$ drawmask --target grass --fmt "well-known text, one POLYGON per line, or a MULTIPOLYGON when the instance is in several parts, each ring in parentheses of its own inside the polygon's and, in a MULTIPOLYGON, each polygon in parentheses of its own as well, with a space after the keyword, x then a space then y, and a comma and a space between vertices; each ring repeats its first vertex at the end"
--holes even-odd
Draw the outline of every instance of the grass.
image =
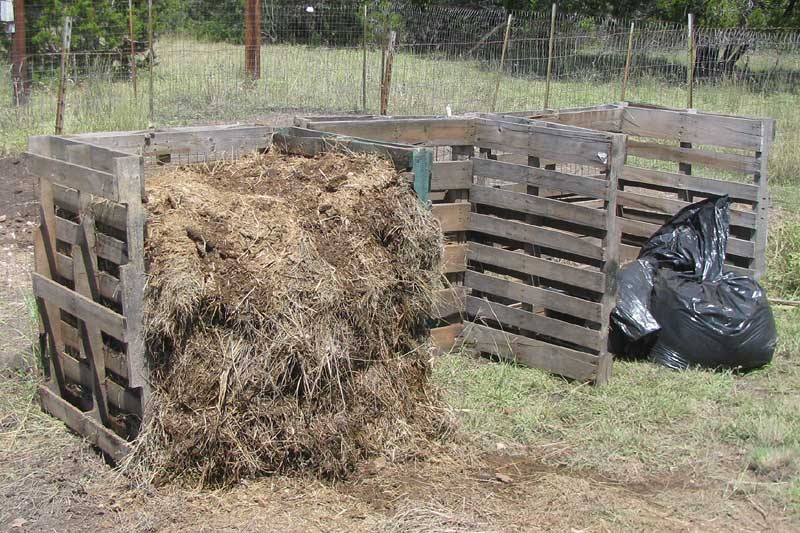
MULTIPOLYGON (((156 44, 157 64, 154 77, 154 125, 167 126, 206 121, 248 121, 275 110, 290 109, 338 111, 360 111, 362 58, 360 50, 319 48, 274 44, 262 48, 262 79, 250 83, 244 79, 243 47, 220 43, 205 43, 179 38, 164 38, 156 44)), ((490 110, 497 74, 477 62, 453 61, 412 55, 401 51, 395 59, 390 114, 443 113, 449 104, 454 112, 490 110)), ((66 132, 140 129, 148 126, 148 72, 140 70, 138 99, 128 81, 114 81, 109 71, 97 67, 90 75, 74 76, 67 89, 66 132)), ((800 154, 792 148, 800 142, 800 95, 790 92, 755 93, 740 84, 717 86, 697 85, 694 100, 696 108, 723 113, 775 117, 779 119, 777 141, 770 158, 772 182, 794 182, 796 169, 800 168, 800 154)), ((20 110, 5 103, 11 101, 9 68, 0 68, 0 130, 0 154, 21 151, 30 135, 52 133, 55 113, 55 82, 42 83, 32 92, 30 105, 20 110)), ((551 90, 550 106, 560 108, 603 103, 619 99, 620 83, 606 81, 609 73, 602 70, 578 80, 556 77, 551 90)), ((497 110, 541 109, 544 100, 545 82, 540 76, 501 76, 497 110)), ((627 95, 628 100, 683 107, 686 101, 686 88, 646 77, 647 68, 639 71, 634 68, 627 95)), ((376 113, 379 100, 379 52, 368 53, 367 111, 376 113)), ((32 61, 34 72, 53 75, 52 67, 32 61)))
MULTIPOLYGON (((744 375, 693 370, 676 372, 644 362, 617 361, 609 386, 595 388, 566 381, 539 371, 452 354, 442 358, 435 368, 435 378, 445 390, 448 403, 457 411, 464 431, 492 443, 525 445, 544 462, 591 469, 616 478, 634 480, 679 473, 729 483, 733 492, 749 496, 756 492, 800 515, 800 309, 775 308, 781 342, 772 365, 744 375)), ((355 50, 329 50, 282 46, 265 46, 262 58, 263 78, 255 83, 243 83, 241 47, 163 39, 159 44, 155 81, 156 125, 163 126, 214 120, 248 120, 276 109, 292 108, 352 111, 360 106, 360 53, 355 50)), ((770 236, 769 275, 764 282, 773 297, 800 298, 800 186, 796 177, 800 168, 800 96, 788 93, 754 94, 737 87, 698 87, 695 98, 697 108, 733 114, 771 116, 778 118, 778 140, 770 159, 774 201, 781 208, 770 236)), ((391 113, 441 113, 449 103, 455 112, 488 109, 496 75, 472 63, 439 61, 399 54, 395 68, 391 113)), ((140 78, 140 97, 135 100, 130 85, 102 77, 69 85, 66 126, 69 132, 147 127, 146 76, 140 78)), ((55 104, 51 87, 34 91, 30 106, 23 110, 0 107, 0 153, 22 150, 28 135, 51 132, 55 104)), ((25 430, 55 432, 60 424, 29 409, 34 381, 28 375, 0 381, 0 414, 23 413, 25 430)), ((619 86, 603 82, 559 80, 553 87, 553 107, 585 105, 615 100, 619 86)), ((498 109, 540 108, 544 90, 542 80, 502 77, 498 109)), ((629 90, 629 99, 679 106, 685 101, 684 89, 639 78, 629 90)), ((369 54, 369 111, 376 111, 378 54, 369 54)), ((17 447, 27 442, 23 432, 14 437, 0 432, 0 449, 8 449, 10 438, 17 447)), ((3 91, 10 83, 0 78, 3 91)))

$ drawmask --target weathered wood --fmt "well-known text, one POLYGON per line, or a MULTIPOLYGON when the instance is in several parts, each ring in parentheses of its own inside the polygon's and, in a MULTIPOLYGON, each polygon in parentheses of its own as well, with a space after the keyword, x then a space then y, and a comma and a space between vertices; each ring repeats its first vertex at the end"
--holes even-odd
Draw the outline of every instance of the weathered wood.
MULTIPOLYGON (((654 210, 673 215, 691 203, 675 199, 653 196, 625 191, 620 191, 618 195, 619 205, 632 208, 654 210)), ((732 209, 730 211, 730 220, 732 225, 750 228, 755 228, 756 222, 756 217, 755 213, 732 209)))
POLYGON ((755 158, 742 155, 712 152, 696 149, 683 148, 660 144, 632 140, 628 140, 628 155, 645 158, 710 166, 715 168, 750 174, 755 173, 758 169, 758 164, 755 158))
MULTIPOLYGON (((140 402, 138 396, 131 391, 111 380, 106 380, 105 385, 107 389, 107 401, 118 409, 131 414, 140 414, 140 402)), ((65 375, 69 380, 82 385, 91 389, 94 379, 94 373, 89 365, 88 361, 79 361, 66 354, 61 353, 60 356, 65 375)))
POLYGON ((605 275, 601 272, 556 262, 522 253, 502 249, 473 242, 468 243, 467 260, 492 265, 505 269, 527 274, 602 293, 605 288, 605 275))
MULTIPOLYGON (((620 226, 622 233, 639 237, 649 238, 661 227, 660 225, 621 217, 618 217, 618 223, 620 226)), ((734 255, 744 257, 753 257, 755 246, 753 242, 731 237, 728 240, 727 252, 734 255)))
POLYGON ((466 296, 466 313, 476 321, 493 321, 508 326, 550 337, 598 351, 602 350, 607 341, 598 331, 567 322, 471 296, 466 296))
POLYGON ((756 279, 759 279, 766 274, 766 255, 768 228, 768 210, 770 205, 768 182, 768 158, 775 132, 775 123, 773 119, 762 120, 761 143, 756 154, 756 158, 759 168, 754 175, 754 182, 758 186, 759 196, 759 201, 756 208, 757 223, 754 235, 755 245, 753 267, 756 279))
MULTIPOLYGON (((97 272, 97 281, 100 295, 114 302, 121 303, 121 293, 118 279, 105 272, 97 272)), ((60 253, 56 253, 56 272, 65 279, 73 281, 73 258, 60 253)))
POLYGON ((112 174, 28 152, 26 158, 29 171, 32 175, 46 179, 50 182, 91 194, 103 197, 113 201, 119 201, 119 190, 116 177, 112 174))
POLYGON ((85 415, 79 410, 43 386, 38 386, 38 393, 43 410, 62 420, 69 428, 79 434, 89 442, 102 450, 113 460, 118 463, 124 459, 131 451, 130 445, 111 431, 85 415))
POLYGON ((550 248, 592 259, 602 259, 603 255, 601 247, 586 241, 575 235, 552 229, 539 227, 521 222, 506 220, 491 216, 472 213, 470 216, 468 230, 520 242, 534 244, 546 248, 550 248))
POLYGON ((465 323, 462 344, 467 348, 484 353, 490 353, 507 360, 581 381, 590 381, 595 378, 597 367, 597 356, 523 336, 511 334, 485 326, 473 323, 465 323))
POLYGON ((596 198, 605 198, 608 185, 606 180, 569 174, 541 168, 486 159, 475 159, 473 171, 475 176, 492 178, 539 187, 545 187, 560 191, 589 196, 596 198))
POLYGON ((658 186, 660 190, 685 190, 717 196, 729 195, 732 199, 753 202, 757 201, 758 187, 750 184, 701 177, 694 175, 687 175, 657 170, 640 168, 626 165, 623 170, 622 184, 628 186, 658 186))
POLYGON ((635 106, 629 106, 624 109, 622 117, 622 133, 644 137, 675 140, 697 144, 755 151, 760 149, 762 133, 762 120, 696 113, 685 111, 658 109, 648 109, 635 106))
MULTIPOLYGON (((126 217, 125 206, 119 203, 113 202, 99 198, 91 206, 95 218, 98 222, 125 232, 125 223, 126 217)), ((77 190, 59 185, 53 183, 53 196, 56 205, 65 209, 73 213, 78 213, 80 209, 78 199, 79 195, 77 190)))
POLYGON ((473 169, 473 159, 469 159, 464 161, 437 161, 432 164, 431 191, 440 191, 454 189, 469 189, 472 183, 473 169))
POLYGON ((444 247, 444 272, 447 273, 462 272, 466 270, 466 262, 467 244, 449 244, 444 247))
POLYGON ((501 190, 496 188, 473 185, 470 189, 470 202, 476 204, 483 204, 533 215, 565 221, 600 229, 604 228, 606 216, 603 210, 570 204, 561 201, 544 198, 528 194, 501 190))
POLYGON ((58 159, 113 174, 114 164, 113 160, 118 157, 126 157, 132 154, 115 150, 63 136, 36 136, 29 138, 28 151, 37 155, 58 159), (75 147, 81 147, 82 154, 78 159, 70 150, 75 147))
POLYGON ((337 137, 333 136, 321 137, 302 137, 296 134, 296 128, 289 128, 275 132, 272 141, 276 147, 286 153, 310 157, 336 150, 350 150, 356 152, 370 153, 391 160, 398 170, 412 169, 413 148, 396 146, 347 137, 337 137))
POLYGON ((413 187, 420 201, 426 206, 429 204, 429 197, 431 189, 433 153, 430 149, 414 149, 412 156, 413 187))
MULTIPOLYGON (((117 352, 104 345, 103 348, 107 369, 121 377, 127 379, 128 375, 128 369, 124 353, 117 352)), ((61 321, 58 325, 60 329, 63 346, 69 346, 77 350, 81 353, 82 357, 87 357, 82 348, 81 332, 66 322, 61 321)))
POLYGON ((518 151, 545 159, 568 163, 598 167, 605 167, 610 150, 608 134, 576 129, 568 131, 546 126, 544 123, 516 124, 480 119, 476 119, 475 144, 480 147, 508 151, 518 151))
POLYGON ((297 124, 307 129, 323 131, 338 134, 382 141, 413 144, 421 144, 429 146, 447 146, 473 144, 474 130, 473 119, 467 118, 427 117, 423 118, 411 118, 373 117, 362 119, 348 117, 344 120, 326 119, 308 119, 297 124))
MULTIPOLYGON (((123 264, 127 262, 127 246, 125 242, 105 234, 101 233, 97 233, 95 238, 94 249, 99 257, 106 259, 117 264, 123 264)), ((80 225, 68 220, 56 216, 56 238, 60 240, 73 245, 81 243, 83 230, 80 225)), ((90 213, 88 210, 83 213, 90 213)))
POLYGON ((125 328, 125 317, 37 273, 32 273, 34 295, 53 304, 84 321, 94 324, 103 331, 123 341, 126 341, 125 328))
POLYGON ((467 271, 465 277, 465 283, 467 287, 486 293, 541 307, 598 323, 601 321, 602 309, 600 304, 560 293, 556 291, 512 281, 473 271, 467 271))
POLYGON ((452 350, 456 345, 463 330, 463 323, 457 323, 437 328, 432 328, 430 332, 431 340, 436 348, 442 353, 446 353, 452 350))
MULTIPOLYGON (((463 286, 455 286, 437 290, 434 292, 433 305, 433 311, 432 318, 437 318, 442 319, 454 315, 463 315, 465 308, 465 299, 466 291, 463 286)), ((459 323, 462 321, 459 318, 459 323)))
POLYGON ((466 202, 455 202, 457 203, 437 204, 432 206, 432 213, 439 222, 443 233, 451 232, 466 231, 468 224, 470 213, 470 204, 466 202))

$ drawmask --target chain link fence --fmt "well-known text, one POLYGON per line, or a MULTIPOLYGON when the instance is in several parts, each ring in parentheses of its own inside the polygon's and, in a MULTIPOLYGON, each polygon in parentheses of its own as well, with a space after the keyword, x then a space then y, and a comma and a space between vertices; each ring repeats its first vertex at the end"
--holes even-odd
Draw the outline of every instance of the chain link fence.
MULTIPOLYGON (((0 153, 23 150, 28 136, 54 132, 59 82, 65 80, 64 132, 148 128, 203 122, 255 121, 279 111, 378 113, 384 69, 392 54, 392 73, 387 105, 389 114, 438 114, 471 111, 502 111, 583 106, 621 100, 627 64, 626 100, 680 107, 687 106, 690 51, 686 25, 580 17, 564 13, 536 12, 509 13, 504 10, 406 6, 397 4, 341 5, 276 4, 263 1, 256 22, 261 44, 256 50, 259 71, 246 61, 244 15, 236 11, 215 14, 201 11, 180 17, 155 3, 152 63, 148 52, 150 19, 146 1, 74 2, 57 12, 41 3, 27 1, 24 56, 14 55, 18 24, 0 23, 0 153), (64 16, 72 15, 71 48, 62 74, 64 16), (393 54, 387 51, 390 31, 397 32, 393 54)), ((733 114, 774 116, 779 119, 779 138, 772 160, 774 179, 793 180, 800 163, 790 150, 800 139, 800 31, 697 28, 695 34, 693 102, 697 109, 733 114)))

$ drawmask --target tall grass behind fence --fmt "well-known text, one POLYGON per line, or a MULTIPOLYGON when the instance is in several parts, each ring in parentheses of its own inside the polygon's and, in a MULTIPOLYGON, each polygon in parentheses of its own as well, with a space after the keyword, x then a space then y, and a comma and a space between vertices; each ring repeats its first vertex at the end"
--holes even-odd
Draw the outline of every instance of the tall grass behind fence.
MULTIPOLYGON (((637 21, 631 37, 630 21, 557 14, 552 35, 553 53, 550 57, 551 12, 514 12, 509 29, 507 11, 369 4, 365 21, 363 5, 314 7, 261 2, 261 74, 255 78, 247 73, 244 47, 235 38, 226 43, 200 38, 196 29, 203 21, 165 24, 156 10, 151 111, 146 2, 134 2, 132 34, 127 1, 93 3, 112 12, 101 29, 90 12, 73 14, 72 51, 67 62, 65 132, 147 128, 204 121, 250 121, 277 110, 328 112, 378 112, 388 31, 398 32, 388 107, 390 114, 416 114, 491 110, 494 99, 496 111, 543 108, 547 89, 547 64, 551 61, 548 107, 559 108, 619 101, 630 41, 632 45, 626 99, 678 107, 686 106, 689 56, 687 25, 637 21), (506 29, 509 35, 506 57, 501 61, 506 29)), ((694 104, 699 110, 778 117, 778 141, 772 159, 774 179, 792 180, 800 169, 800 155, 794 155, 800 139, 800 31, 696 28, 694 104)), ((9 34, 0 41, 0 153, 22 150, 29 135, 53 132, 60 70, 62 13, 45 13, 48 25, 28 26, 29 52, 24 59, 25 99, 17 103, 9 34)), ((27 1, 29 12, 42 17, 42 7, 27 1)))

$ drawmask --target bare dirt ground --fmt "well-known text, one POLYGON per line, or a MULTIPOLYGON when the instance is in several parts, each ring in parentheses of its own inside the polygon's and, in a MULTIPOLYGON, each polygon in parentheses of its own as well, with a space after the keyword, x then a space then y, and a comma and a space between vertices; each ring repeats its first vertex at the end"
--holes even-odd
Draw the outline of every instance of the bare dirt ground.
MULTIPOLYGON (((54 419, 42 413, 34 402, 31 378, 11 370, 3 370, 0 381, 0 530, 19 531, 338 531, 608 531, 631 530, 664 531, 797 531, 786 510, 772 506, 769 499, 757 500, 730 481, 737 479, 739 465, 718 460, 710 477, 705 465, 655 476, 638 473, 611 478, 595 470, 565 467, 559 457, 570 453, 570 447, 557 439, 524 448, 462 435, 455 443, 428 448, 415 463, 397 464, 384 457, 364 464, 349 480, 335 484, 308 478, 271 477, 244 483, 227 490, 205 491, 183 486, 135 487, 109 467, 96 451, 54 419)), ((0 160, 0 241, 1 259, 0 365, 30 357, 29 269, 32 255, 30 236, 36 213, 32 183, 19 163, 12 158, 0 160)))

